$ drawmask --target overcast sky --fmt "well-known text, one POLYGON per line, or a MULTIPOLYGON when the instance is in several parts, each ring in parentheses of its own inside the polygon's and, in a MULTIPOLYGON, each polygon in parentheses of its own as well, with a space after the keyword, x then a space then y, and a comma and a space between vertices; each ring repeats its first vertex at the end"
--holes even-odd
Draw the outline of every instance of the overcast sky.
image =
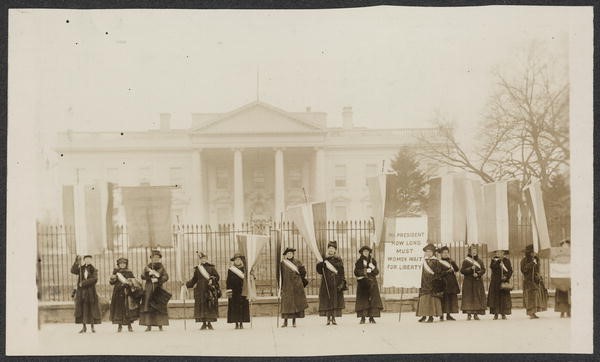
POLYGON ((374 127, 425 127, 437 109, 456 120, 460 131, 479 120, 493 82, 489 70, 511 60, 517 51, 534 39, 544 41, 559 56, 567 57, 569 21, 563 9, 542 7, 413 8, 374 7, 362 9, 303 11, 101 10, 12 10, 10 20, 9 65, 20 68, 9 81, 9 88, 17 82, 19 87, 10 94, 22 98, 26 104, 18 115, 39 121, 38 129, 43 140, 58 130, 143 130, 157 127, 159 112, 172 112, 172 127, 188 128, 192 112, 227 112, 256 99, 257 67, 259 71, 261 100, 289 111, 302 111, 309 105, 313 111, 328 112, 328 126, 341 126, 341 107, 353 106, 355 125, 374 127))

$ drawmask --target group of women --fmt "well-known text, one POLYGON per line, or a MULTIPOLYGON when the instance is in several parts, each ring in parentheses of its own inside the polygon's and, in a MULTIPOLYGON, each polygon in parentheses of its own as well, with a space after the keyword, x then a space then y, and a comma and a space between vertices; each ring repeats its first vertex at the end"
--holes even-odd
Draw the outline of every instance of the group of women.
MULTIPOLYGON (((491 275, 487 299, 482 278, 487 271, 483 261, 479 258, 477 245, 470 246, 467 256, 459 268, 456 262, 450 258, 448 246, 437 249, 432 243, 424 247, 425 254, 417 310, 420 322, 433 322, 434 317, 444 320, 454 320, 452 314, 458 312, 458 295, 461 291, 456 275, 458 271, 463 275, 461 308, 469 320, 478 320, 488 307, 496 320, 500 314, 502 319, 511 314, 512 305, 510 292, 513 269, 507 251, 498 251, 490 262, 491 275)), ((153 250, 148 264, 141 275, 144 285, 134 277, 126 258, 119 258, 109 280, 113 290, 110 306, 110 320, 118 326, 117 332, 121 332, 124 325, 133 332, 132 323, 136 320, 149 331, 155 326, 162 330, 169 322, 167 305, 172 295, 162 287, 169 277, 163 264, 160 251, 153 250)), ((326 254, 316 266, 316 272, 322 277, 319 292, 319 315, 328 319, 326 325, 337 325, 336 318, 340 318, 345 307, 344 292, 348 290, 343 261, 337 253, 337 243, 331 240, 327 246, 326 254)), ((304 317, 308 304, 304 288, 308 285, 306 268, 295 256, 296 249, 289 247, 283 253, 283 258, 280 264, 281 280, 281 291, 280 311, 283 323, 280 327, 296 326, 296 320, 304 317)), ((186 284, 186 288, 194 288, 194 319, 201 324, 200 330, 211 330, 219 315, 218 301, 221 296, 220 277, 214 264, 209 263, 206 253, 197 252, 199 263, 194 268, 192 277, 186 284)), ((360 324, 374 323, 383 308, 377 280, 380 270, 369 246, 359 248, 360 255, 354 264, 354 274, 357 281, 355 311, 360 324)), ((78 256, 70 270, 79 277, 75 293, 75 323, 84 325, 79 333, 87 333, 87 324, 94 333, 94 325, 102 322, 96 286, 99 271, 92 265, 92 256, 86 255, 83 260, 78 256)), ((226 293, 228 298, 227 323, 235 323, 235 329, 243 329, 243 323, 250 321, 249 303, 247 295, 246 264, 244 255, 237 253, 230 259, 232 263, 227 272, 226 293)), ((539 259, 533 250, 533 245, 528 245, 521 263, 523 278, 523 298, 527 314, 532 318, 538 318, 536 313, 547 309, 547 292, 540 274, 539 259)), ((570 317, 570 294, 556 293, 556 310, 570 317)))
MULTIPOLYGON (((421 284, 417 309, 417 316, 421 317, 418 322, 432 323, 437 315, 441 321, 445 320, 455 320, 451 314, 459 312, 458 301, 458 294, 462 292, 456 275, 459 271, 463 275, 461 311, 467 315, 467 320, 479 320, 479 315, 484 315, 489 307, 489 313, 494 315, 493 320, 504 319, 512 313, 512 302, 511 297, 513 268, 507 250, 496 251, 494 256, 490 259, 489 269, 491 273, 487 297, 485 292, 483 277, 486 272, 486 267, 483 261, 479 258, 477 245, 471 245, 468 249, 468 253, 459 268, 457 263, 449 257, 449 249, 446 245, 438 249, 431 243, 422 248, 425 253, 422 271, 421 284)), ((533 245, 529 245, 524 249, 525 255, 520 264, 520 268, 523 278, 523 300, 527 315, 532 319, 540 318, 535 313, 547 310, 548 293, 541 275, 539 258, 534 251, 533 245)), ((570 292, 557 290, 556 297, 555 310, 561 312, 561 317, 570 317, 570 292)), ((565 240, 560 245, 570 245, 570 240, 565 240)))

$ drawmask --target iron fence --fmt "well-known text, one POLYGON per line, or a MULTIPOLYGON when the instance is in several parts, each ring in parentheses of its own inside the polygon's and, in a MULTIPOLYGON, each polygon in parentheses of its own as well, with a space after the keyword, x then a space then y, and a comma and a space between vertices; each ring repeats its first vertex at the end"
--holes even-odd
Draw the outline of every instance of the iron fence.
MULTIPOLYGON (((176 298, 182 282, 191 277, 193 268, 198 262, 196 250, 204 251, 216 266, 221 278, 221 287, 225 289, 225 280, 230 262, 230 257, 237 251, 236 234, 255 232, 249 224, 244 224, 237 229, 232 225, 219 225, 216 229, 203 225, 174 225, 172 237, 182 249, 182 257, 183 281, 176 279, 175 251, 173 247, 160 249, 163 256, 162 260, 170 277, 165 286, 176 298)), ((70 301, 77 277, 69 272, 76 256, 74 227, 65 226, 37 225, 38 254, 41 272, 40 285, 40 297, 42 301, 70 301)), ((316 271, 316 260, 295 227, 290 222, 274 223, 267 225, 266 231, 270 237, 269 242, 259 255, 255 272, 258 296, 277 296, 276 267, 276 240, 280 232, 282 240, 282 245, 297 248, 296 258, 303 262, 308 272, 309 283, 306 289, 308 295, 317 295, 320 285, 320 279, 316 271)), ((370 245, 370 240, 373 229, 370 221, 331 221, 317 226, 317 231, 327 235, 327 240, 338 240, 338 254, 344 262, 344 271, 349 287, 348 294, 355 294, 356 282, 353 272, 355 262, 359 255, 358 250, 363 245, 370 245)), ((126 227, 117 225, 114 229, 113 249, 94 256, 94 264, 99 271, 97 289, 100 298, 106 301, 110 299, 112 289, 108 281, 117 260, 121 256, 129 258, 129 267, 137 278, 149 261, 151 248, 128 248, 126 227)), ((513 253, 510 257, 514 269, 513 282, 516 290, 521 288, 522 278, 519 266, 522 255, 513 253)), ((451 258, 460 265, 466 255, 466 245, 459 243, 449 245, 451 258)), ((518 225, 517 231, 524 244, 531 239, 531 225, 518 225)), ((384 245, 379 245, 374 248, 374 256, 383 271, 384 269, 384 245)), ((548 285, 550 283, 549 272, 549 258, 541 257, 541 272, 548 285)), ((487 268, 491 258, 484 244, 479 253, 487 268)), ((382 294, 400 294, 400 288, 382 288, 382 294)), ((404 288, 403 293, 417 293, 417 288, 404 288)), ((483 281, 488 288, 490 273, 486 272, 483 281)), ((378 276, 381 286, 383 273, 378 276)), ((463 276, 459 274, 459 284, 463 276)))

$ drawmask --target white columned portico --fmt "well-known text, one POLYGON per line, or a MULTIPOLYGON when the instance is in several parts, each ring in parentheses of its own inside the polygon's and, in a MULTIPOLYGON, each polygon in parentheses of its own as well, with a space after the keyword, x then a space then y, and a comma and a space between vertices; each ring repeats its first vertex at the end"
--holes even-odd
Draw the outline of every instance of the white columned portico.
POLYGON ((325 156, 324 149, 318 146, 315 150, 315 160, 314 187, 315 185, 314 194, 314 201, 320 202, 321 201, 325 201, 326 197, 325 182, 325 156))
POLYGON ((204 217, 204 192, 203 177, 202 154, 202 149, 194 149, 192 152, 192 175, 191 200, 192 204, 191 211, 192 218, 191 222, 201 224, 205 222, 204 217))
POLYGON ((245 216, 244 203, 243 176, 243 170, 242 149, 234 149, 234 192, 234 222, 236 226, 240 226, 244 221, 245 216))
POLYGON ((277 221, 284 210, 285 203, 284 200, 284 160, 283 149, 279 148, 275 148, 275 163, 274 168, 275 172, 275 203, 274 208, 275 214, 274 216, 277 221))

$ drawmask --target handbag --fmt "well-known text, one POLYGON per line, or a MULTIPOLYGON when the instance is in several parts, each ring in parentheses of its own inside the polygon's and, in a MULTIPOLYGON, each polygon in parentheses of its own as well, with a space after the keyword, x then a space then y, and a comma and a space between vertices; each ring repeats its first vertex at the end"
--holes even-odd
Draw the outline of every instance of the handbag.
POLYGON ((513 285, 512 281, 507 281, 505 282, 501 282, 500 287, 501 290, 506 290, 510 291, 513 290, 513 285))

